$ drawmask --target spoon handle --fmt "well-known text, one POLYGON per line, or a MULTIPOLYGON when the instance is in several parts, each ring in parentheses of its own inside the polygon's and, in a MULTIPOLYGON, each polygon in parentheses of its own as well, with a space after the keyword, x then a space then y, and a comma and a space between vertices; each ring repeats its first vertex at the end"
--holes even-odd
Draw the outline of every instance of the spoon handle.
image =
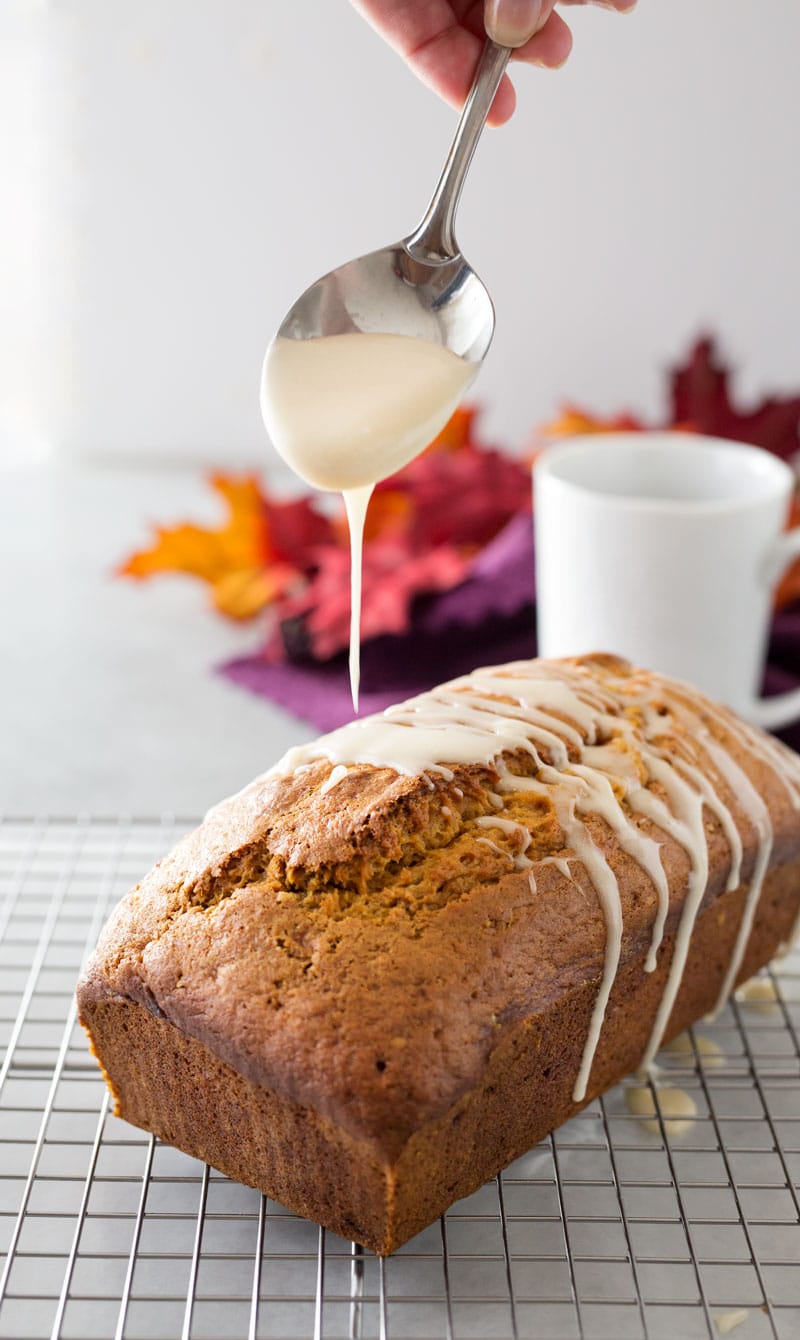
POLYGON ((422 221, 406 242, 407 250, 426 259, 450 259, 459 254, 454 228, 455 216, 463 185, 476 147, 511 53, 511 48, 502 47, 487 38, 476 70, 443 171, 422 221))

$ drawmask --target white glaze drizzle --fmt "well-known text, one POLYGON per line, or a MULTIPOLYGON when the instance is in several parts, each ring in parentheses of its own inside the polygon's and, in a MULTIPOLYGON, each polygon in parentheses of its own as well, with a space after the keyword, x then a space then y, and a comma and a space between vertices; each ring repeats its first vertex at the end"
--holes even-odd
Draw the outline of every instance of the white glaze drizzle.
POLYGON ((350 583, 351 591, 349 669, 351 694, 354 711, 358 711, 360 680, 360 629, 362 594, 362 566, 363 538, 367 511, 373 488, 372 484, 363 487, 349 488, 342 490, 348 524, 350 547, 350 583))
MULTIPOLYGON (((673 1004, 681 983, 694 927, 701 905, 708 869, 707 843, 702 822, 702 803, 706 804, 718 820, 729 845, 731 861, 725 890, 731 891, 739 886, 743 851, 741 836, 732 814, 702 770, 678 755, 672 755, 665 767, 666 759, 652 748, 653 739, 664 733, 664 719, 650 708, 644 707, 643 740, 639 742, 639 749, 651 777, 661 783, 668 795, 674 814, 643 786, 628 793, 630 807, 647 815, 686 849, 692 869, 687 898, 683 907, 674 952, 664 993, 641 1065, 642 1071, 650 1068, 663 1039, 673 1004), (702 798, 699 814, 695 803, 680 786, 681 778, 702 798), (680 817, 688 814, 692 821, 688 832, 680 817), (698 851, 704 853, 703 864, 698 868, 696 858, 698 851)), ((662 897, 649 960, 654 965, 655 953, 662 936, 669 900, 662 897)), ((688 720, 685 711, 678 705, 672 705, 672 716, 683 721, 687 728, 686 740, 696 733, 696 720, 688 720)), ((702 738, 713 742, 709 732, 703 728, 702 738)))
MULTIPOLYGON (((659 902, 659 911, 655 920, 650 949, 645 964, 645 971, 652 972, 657 965, 656 954, 663 935, 663 926, 669 902, 669 887, 661 856, 660 844, 640 830, 625 814, 607 776, 594 768, 584 765, 572 765, 571 773, 584 780, 588 788, 586 794, 578 798, 576 808, 583 814, 597 813, 603 818, 616 837, 622 849, 636 861, 647 873, 656 891, 659 902)), ((636 790, 644 789, 637 785, 636 790)))
POLYGON ((674 808, 672 813, 659 799, 647 792, 634 798, 633 803, 643 814, 646 803, 654 818, 659 811, 665 812, 665 825, 686 850, 690 863, 686 895, 680 918, 668 976, 661 998, 649 1040, 639 1067, 644 1071, 650 1066, 662 1041, 683 975, 695 922, 708 881, 709 861, 703 818, 703 798, 664 759, 648 755, 647 766, 653 779, 662 784, 674 808), (656 803, 652 807, 645 800, 645 795, 656 803))
POLYGON ((603 972, 594 1005, 580 1065, 573 1090, 573 1101, 580 1102, 584 1099, 595 1053, 600 1037, 608 1002, 618 969, 622 943, 623 923, 620 893, 617 879, 611 867, 583 823, 575 819, 573 802, 559 799, 556 803, 556 813, 567 840, 584 866, 597 893, 606 921, 606 939, 603 972))
POLYGON ((716 742, 704 737, 702 745, 719 771, 735 793, 757 836, 757 852, 748 892, 734 947, 712 1017, 716 1017, 724 1006, 733 989, 747 946, 757 906, 773 848, 773 830, 768 808, 748 777, 727 751, 716 742))
MULTIPOLYGON (((784 788, 794 808, 800 810, 800 757, 775 739, 707 699, 702 698, 702 714, 713 722, 724 732, 733 734, 751 755, 771 769, 784 788)), ((696 695, 692 687, 679 681, 672 681, 657 673, 652 673, 648 677, 653 685, 671 693, 673 710, 677 716, 682 709, 685 717, 688 704, 677 704, 675 690, 682 691, 691 701, 696 695)))
POLYGON ((508 858, 510 857, 510 853, 506 851, 496 843, 490 839, 485 837, 479 837, 474 840, 479 843, 489 848, 501 857, 508 858))
POLYGON ((548 865, 552 865, 559 870, 562 875, 574 883, 574 877, 570 867, 570 858, 562 858, 550 856, 552 857, 541 858, 537 863, 539 866, 548 865))
MULTIPOLYGON (((750 753, 769 768, 783 785, 789 797, 794 809, 800 809, 800 758, 779 741, 764 733, 757 733, 755 729, 747 723, 734 719, 740 730, 741 739, 750 753)), ((724 727, 731 728, 731 720, 715 709, 713 716, 724 727)))
POLYGON ((320 794, 325 794, 335 787, 347 774, 348 770, 345 765, 341 764, 335 766, 320 788, 320 794))
MULTIPOLYGON (((730 868, 726 884, 726 891, 730 892, 737 888, 740 882, 743 856, 743 847, 741 835, 730 810, 721 800, 716 790, 699 768, 692 766, 683 759, 676 758, 673 765, 686 778, 703 797, 704 802, 718 820, 729 845, 731 859, 730 868)), ((706 752, 710 753, 709 744, 704 736, 704 747, 706 752)), ((737 769, 739 776, 744 776, 740 769, 737 769)))
MULTIPOLYGON (((648 875, 658 899, 646 969, 655 968, 669 905, 669 886, 658 841, 640 829, 636 816, 657 826, 685 850, 689 864, 688 882, 668 975, 641 1067, 650 1068, 669 1021, 689 953, 692 933, 708 882, 709 853, 703 813, 706 807, 721 826, 731 851, 727 889, 739 886, 743 843, 733 815, 702 768, 694 745, 697 740, 737 798, 756 831, 758 847, 750 892, 720 997, 727 996, 741 963, 771 851, 768 809, 734 759, 698 720, 693 690, 655 675, 621 677, 607 689, 593 681, 591 668, 575 663, 533 662, 481 670, 371 717, 361 719, 317 741, 290 751, 271 773, 283 776, 324 757, 334 764, 365 763, 413 776, 430 772, 452 782, 454 764, 491 766, 499 775, 498 792, 537 792, 553 806, 572 858, 581 862, 596 892, 605 919, 606 939, 603 970, 574 1091, 575 1102, 584 1099, 607 1005, 617 972, 622 942, 622 909, 618 879, 581 817, 596 813, 614 834, 618 844, 648 875), (500 755, 516 752, 528 753, 536 769, 536 777, 513 775, 500 755), (685 738, 676 743, 674 722, 686 725, 685 738), (652 701, 660 689, 665 709, 657 712, 652 701), (629 751, 631 747, 642 763, 644 781, 629 751), (650 782, 661 786, 666 800, 649 789, 650 782), (623 795, 617 796, 608 775, 612 775, 623 795), (625 710, 635 709, 637 725, 625 710), (669 740, 668 752, 658 743, 669 740)), ((776 772, 792 801, 800 807, 800 765, 784 749, 702 699, 701 712, 735 739, 741 749, 776 772)), ((496 814, 478 818, 478 826, 525 834, 528 840, 517 857, 484 836, 478 839, 517 864, 531 840, 526 828, 496 814)), ((536 893, 535 875, 528 871, 530 887, 536 893)), ((556 865, 564 858, 545 858, 556 865)))
POLYGON ((603 971, 593 1009, 581 1062, 573 1090, 574 1101, 581 1102, 584 1097, 609 998, 617 973, 621 950, 623 925, 621 901, 618 882, 614 872, 584 824, 575 817, 577 794, 584 790, 586 784, 579 778, 544 767, 541 771, 543 781, 528 777, 516 777, 505 769, 501 777, 501 787, 539 794, 554 805, 558 821, 565 838, 588 873, 602 908, 606 929, 603 971), (562 786, 551 789, 546 783, 547 776, 554 772, 562 786))
POLYGON ((512 861, 517 869, 528 869, 533 863, 525 854, 531 843, 531 834, 523 825, 496 815, 478 817, 474 822, 479 826, 485 828, 495 828, 520 839, 521 847, 518 853, 504 852, 512 861))

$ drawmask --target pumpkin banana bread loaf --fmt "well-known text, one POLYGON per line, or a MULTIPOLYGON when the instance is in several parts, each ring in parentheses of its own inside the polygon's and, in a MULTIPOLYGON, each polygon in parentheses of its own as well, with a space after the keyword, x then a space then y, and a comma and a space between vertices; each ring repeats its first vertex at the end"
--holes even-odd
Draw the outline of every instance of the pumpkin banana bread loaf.
POLYGON ((269 773, 215 810, 118 905, 78 986, 79 1011, 122 1117, 378 1253, 390 1252, 622 1077, 651 1060, 658 1046, 719 1005, 792 937, 800 901, 800 760, 784 747, 687 687, 609 656, 532 662, 486 669, 293 751, 269 773))

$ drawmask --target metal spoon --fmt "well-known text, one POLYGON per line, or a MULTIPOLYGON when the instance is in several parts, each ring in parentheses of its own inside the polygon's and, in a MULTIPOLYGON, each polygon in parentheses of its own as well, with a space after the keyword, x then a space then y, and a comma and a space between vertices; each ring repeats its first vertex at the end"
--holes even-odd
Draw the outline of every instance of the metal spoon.
POLYGON ((425 215, 415 231, 400 242, 351 261, 326 274, 306 290, 286 315, 277 336, 298 339, 358 332, 401 334, 442 344, 462 358, 479 365, 487 353, 494 330, 494 309, 488 290, 459 251, 454 232, 455 215, 466 175, 511 51, 486 40, 446 163, 425 215))

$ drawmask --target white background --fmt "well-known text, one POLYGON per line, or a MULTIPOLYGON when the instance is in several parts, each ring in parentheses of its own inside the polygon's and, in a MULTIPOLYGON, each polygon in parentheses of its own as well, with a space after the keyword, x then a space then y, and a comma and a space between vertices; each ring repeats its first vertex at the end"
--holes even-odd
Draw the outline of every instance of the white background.
MULTIPOLYGON (((262 350, 289 302, 320 271, 409 230, 421 212, 453 133, 455 115, 421 87, 343 0, 0 0, 0 456, 18 463, 0 474, 0 813, 197 813, 268 766, 310 729, 211 673, 216 662, 257 648, 264 630, 231 626, 209 611, 204 590, 177 576, 141 588, 112 578, 120 559, 148 540, 148 521, 212 520, 217 512, 197 466, 271 461, 259 417, 257 391, 262 350)), ((576 50, 565 71, 519 73, 520 108, 513 124, 484 138, 463 200, 460 240, 497 300, 497 340, 477 388, 493 434, 521 449, 532 427, 567 395, 600 410, 659 408, 660 368, 676 358, 703 324, 721 331, 748 393, 800 385, 798 0, 642 0, 632 17, 575 11, 576 50)))
MULTIPOLYGON (((445 153, 456 117, 423 88, 343 0, 135 0, 4 0, 0 10, 0 190, 6 198, 0 211, 0 426, 5 452, 215 461, 266 460, 256 392, 263 348, 292 297, 329 266, 396 237, 416 223, 445 153)), ((569 10, 576 37, 573 57, 560 73, 526 70, 516 75, 521 105, 511 126, 485 135, 462 203, 460 241, 496 299, 496 341, 477 389, 500 441, 521 448, 532 426, 568 397, 604 412, 628 406, 654 413, 660 405, 661 373, 704 325, 721 332, 747 394, 799 384, 800 98, 797 85, 800 5, 792 0, 642 0, 632 16, 569 10)))

